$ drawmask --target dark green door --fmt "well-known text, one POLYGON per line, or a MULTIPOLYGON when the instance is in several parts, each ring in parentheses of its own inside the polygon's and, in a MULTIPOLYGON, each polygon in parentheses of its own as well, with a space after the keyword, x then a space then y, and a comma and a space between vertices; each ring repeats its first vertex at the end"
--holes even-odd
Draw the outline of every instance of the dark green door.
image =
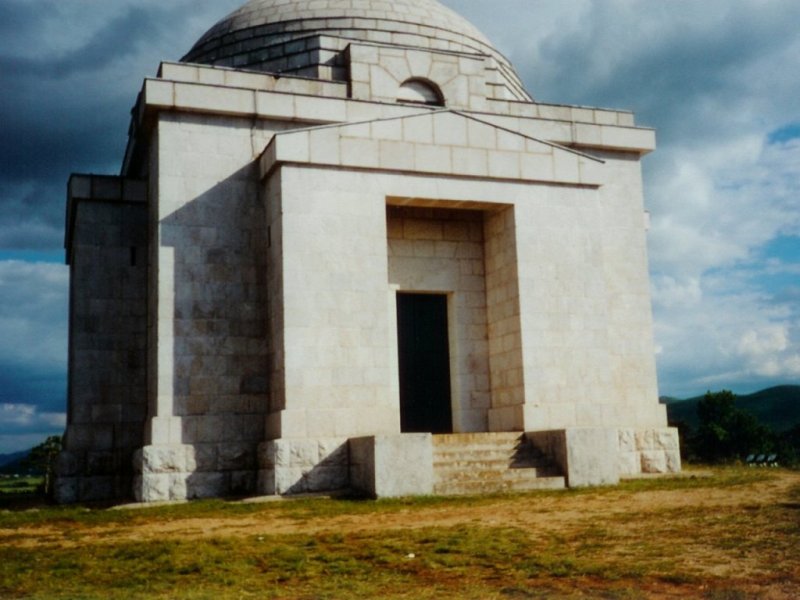
POLYGON ((452 433, 452 427, 447 306, 447 297, 443 295, 402 293, 397 296, 401 426, 402 432, 452 433))

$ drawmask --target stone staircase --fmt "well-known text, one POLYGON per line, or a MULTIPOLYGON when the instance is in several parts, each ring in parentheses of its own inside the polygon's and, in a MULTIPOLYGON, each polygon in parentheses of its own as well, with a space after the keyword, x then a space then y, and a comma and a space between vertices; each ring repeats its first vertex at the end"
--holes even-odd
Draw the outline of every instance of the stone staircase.
POLYGON ((505 433, 476 433, 433 436, 433 457, 434 495, 463 495, 565 488, 565 479, 557 467, 532 445, 520 432, 505 433))

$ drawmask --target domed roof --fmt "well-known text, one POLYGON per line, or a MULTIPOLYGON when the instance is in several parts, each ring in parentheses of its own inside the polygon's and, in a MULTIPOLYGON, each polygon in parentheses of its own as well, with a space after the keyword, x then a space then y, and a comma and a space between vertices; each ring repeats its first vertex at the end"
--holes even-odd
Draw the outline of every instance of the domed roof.
POLYGON ((489 55, 496 59, 507 76, 512 75, 515 86, 523 87, 508 61, 481 32, 465 19, 435 0, 251 0, 211 28, 192 48, 182 61, 258 70, 284 70, 275 67, 277 59, 298 51, 290 42, 316 35, 419 48, 489 55))

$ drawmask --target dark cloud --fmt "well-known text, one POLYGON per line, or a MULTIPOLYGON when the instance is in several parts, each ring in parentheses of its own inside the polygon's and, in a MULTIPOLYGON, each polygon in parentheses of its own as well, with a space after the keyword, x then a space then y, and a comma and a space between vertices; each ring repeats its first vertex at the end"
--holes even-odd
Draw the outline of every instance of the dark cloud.
POLYGON ((8 376, 30 373, 59 373, 65 371, 66 363, 68 268, 62 265, 19 261, 0 261, 0 323, 3 329, 3 335, 0 339, 0 371, 8 376))
POLYGON ((59 265, 6 260, 0 262, 0 325, 3 334, 0 338, 0 448, 20 450, 30 443, 36 443, 35 437, 59 433, 60 417, 66 411, 66 372, 67 268, 59 265))
POLYGON ((0 200, 2 207, 0 214, 0 249, 7 248, 49 250, 63 246, 64 230, 64 210, 65 182, 57 182, 50 178, 41 178, 22 182, 18 184, 0 180, 0 200))
POLYGON ((719 134, 732 111, 750 119, 745 100, 755 82, 752 75, 777 79, 785 77, 779 72, 752 73, 792 43, 800 17, 800 4, 780 2, 765 5, 746 2, 689 2, 683 0, 667 3, 624 3, 630 12, 624 11, 621 3, 594 2, 572 30, 555 32, 541 45, 538 63, 529 67, 534 87, 545 100, 581 104, 632 108, 643 122, 658 127, 661 142, 681 141, 707 133, 719 134))
POLYGON ((35 405, 39 412, 56 413, 63 413, 66 409, 66 373, 61 369, 56 370, 39 368, 35 366, 29 366, 10 368, 14 366, 7 363, 2 365, 0 373, 0 404, 16 404, 35 405))
POLYGON ((29 0, 4 0, 0 5, 0 36, 8 46, 14 46, 22 40, 29 39, 32 33, 41 21, 41 9, 49 10, 54 3, 50 2, 33 2, 29 0))
POLYGON ((11 77, 24 82, 28 80, 35 82, 44 79, 64 80, 77 73, 97 71, 135 52, 141 44, 158 40, 161 34, 163 20, 161 16, 162 10, 130 7, 122 14, 113 19, 100 29, 83 45, 74 50, 66 52, 55 52, 41 56, 33 57, 16 54, 0 54, 0 73, 6 73, 6 78, 11 77))
MULTIPOLYGON (((3 0, 0 4, 0 192, 0 255, 29 256, 28 250, 38 250, 41 255, 58 256, 63 244, 66 182, 71 172, 117 173, 126 143, 130 109, 144 77, 154 75, 161 60, 176 60, 208 26, 236 4, 238 0, 174 0, 168 3, 134 0, 116 0, 112 3, 84 3, 73 0, 3 0)), ((23 449, 63 430, 62 416, 66 408, 67 268, 59 265, 2 260, 0 266, 0 452, 23 449)))
POLYGON ((71 1, 27 0, 6 0, 0 4, 0 35, 5 40, 0 53, 0 122, 3 126, 0 141, 0 248, 30 249, 59 248, 63 239, 64 199, 67 180, 71 172, 118 173, 126 143, 130 111, 143 78, 155 74, 159 61, 178 58, 230 2, 206 0, 163 3, 122 1, 98 6, 71 1), (58 25, 75 31, 73 46, 50 38, 54 20, 72 19, 76 21, 58 25), (213 15, 203 24, 193 22, 209 11, 213 15), (178 27, 189 20, 191 27, 178 27))
POLYGON ((26 89, 18 88, 0 101, 0 119, 5 119, 4 133, 13 143, 0 144, 0 181, 17 183, 58 179, 63 184, 67 183, 63 175, 80 163, 94 168, 111 166, 119 161, 114 160, 124 149, 128 118, 126 110, 114 110, 118 108, 88 94, 78 97, 67 95, 61 87, 43 83, 34 94, 28 94, 26 89))

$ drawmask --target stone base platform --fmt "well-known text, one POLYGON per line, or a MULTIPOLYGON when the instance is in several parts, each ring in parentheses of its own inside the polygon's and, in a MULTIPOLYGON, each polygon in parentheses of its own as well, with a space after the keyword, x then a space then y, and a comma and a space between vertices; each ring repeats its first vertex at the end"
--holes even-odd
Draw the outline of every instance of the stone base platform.
POLYGON ((273 440, 262 443, 255 453, 244 446, 217 448, 190 445, 146 446, 134 454, 132 475, 92 475, 73 455, 63 454, 56 482, 57 499, 62 503, 128 498, 130 489, 138 502, 153 502, 229 496, 292 495, 349 490, 376 498, 421 495, 476 494, 617 484, 622 478, 681 472, 678 432, 672 428, 642 430, 578 428, 551 431, 459 434, 453 435, 409 434, 306 440, 273 440))

